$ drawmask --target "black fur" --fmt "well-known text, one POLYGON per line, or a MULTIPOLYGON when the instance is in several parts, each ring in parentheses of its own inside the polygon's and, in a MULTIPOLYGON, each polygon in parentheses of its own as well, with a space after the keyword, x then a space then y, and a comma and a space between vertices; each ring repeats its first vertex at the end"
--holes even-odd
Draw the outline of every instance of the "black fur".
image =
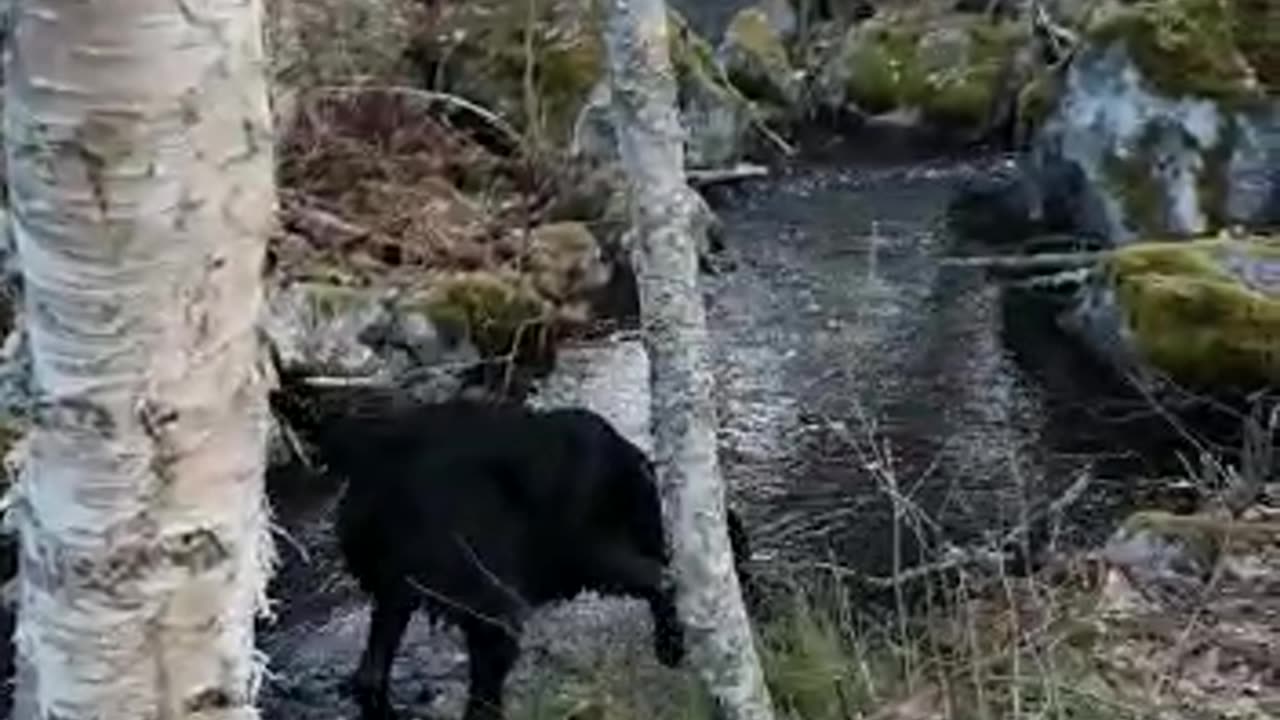
MULTIPOLYGON (((465 403, 416 405, 383 397, 353 402, 351 393, 318 393, 294 388, 273 393, 272 404, 316 450, 328 469, 349 479, 338 509, 337 533, 346 565, 374 602, 369 635, 353 684, 364 720, 392 718, 388 694, 389 668, 411 614, 421 606, 464 630, 470 663, 470 689, 465 720, 501 718, 503 683, 517 656, 521 626, 532 610, 549 601, 572 598, 584 589, 643 598, 654 617, 654 653, 664 665, 675 666, 683 659, 684 647, 670 583, 666 579, 668 552, 651 462, 599 415, 583 410, 534 411, 516 405, 465 403)), ((730 515, 729 534, 738 563, 748 554, 742 521, 730 515)))

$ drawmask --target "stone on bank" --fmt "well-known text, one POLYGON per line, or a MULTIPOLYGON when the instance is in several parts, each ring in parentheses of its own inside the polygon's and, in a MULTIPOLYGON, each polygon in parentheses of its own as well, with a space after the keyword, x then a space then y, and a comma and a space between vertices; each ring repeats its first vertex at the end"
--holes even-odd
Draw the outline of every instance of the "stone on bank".
POLYGON ((1123 371, 1153 369, 1178 383, 1214 391, 1250 391, 1280 383, 1280 236, 1239 239, 1213 238, 1195 240, 1135 243, 1120 249, 1104 261, 1094 280, 1083 289, 1080 303, 1064 316, 1064 325, 1113 366, 1123 371))
POLYGON ((1032 146, 1031 165, 1038 177, 1046 205, 1072 207, 1072 230, 1120 244, 1151 236, 1193 237, 1232 224, 1263 225, 1280 221, 1280 101, 1276 100, 1277 60, 1275 29, 1280 26, 1280 11, 1263 0, 1166 0, 1129 4, 1108 3, 1084 31, 1080 52, 1057 84, 1055 97, 1047 104, 1047 117, 1032 146))

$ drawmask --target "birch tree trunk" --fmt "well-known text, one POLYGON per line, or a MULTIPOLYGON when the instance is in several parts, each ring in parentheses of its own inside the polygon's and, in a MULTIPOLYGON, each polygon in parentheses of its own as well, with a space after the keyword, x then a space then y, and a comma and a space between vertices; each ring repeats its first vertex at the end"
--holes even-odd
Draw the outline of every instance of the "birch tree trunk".
POLYGON ((35 393, 29 454, 19 481, 17 520, 21 541, 18 647, 26 662, 18 717, 49 720, 256 719, 254 701, 262 667, 255 656, 253 627, 272 559, 263 489, 266 413, 264 380, 255 363, 263 252, 274 214, 272 141, 262 54, 260 0, 126 0, 16 0, 6 70, 5 130, 13 229, 22 270, 35 393))
POLYGON ((651 362, 655 451, 671 537, 681 617, 689 633, 690 656, 727 720, 772 720, 772 708, 732 560, 726 528, 724 498, 718 463, 706 316, 697 278, 696 213, 700 203, 684 179, 683 135, 676 108, 677 88, 669 54, 667 9, 663 0, 607 0, 606 40, 613 91, 614 122, 622 160, 631 181, 642 321, 651 362))

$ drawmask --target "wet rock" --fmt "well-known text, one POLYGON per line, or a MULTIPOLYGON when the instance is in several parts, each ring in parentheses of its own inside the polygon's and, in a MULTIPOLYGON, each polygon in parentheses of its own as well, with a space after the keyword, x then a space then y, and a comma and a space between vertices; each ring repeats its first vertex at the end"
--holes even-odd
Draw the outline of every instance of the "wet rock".
POLYGON ((801 93, 800 82, 789 58, 782 31, 771 21, 766 7, 752 7, 739 12, 732 21, 717 52, 717 58, 731 82, 749 98, 787 108, 793 107, 798 103, 801 93))
POLYGON ((977 241, 985 245, 1001 247, 1016 246, 1036 233, 1041 227, 1037 214, 1036 197, 1025 176, 1012 167, 1002 172, 995 172, 969 178, 958 188, 947 209, 948 219, 953 229, 963 238, 977 241))
POLYGON ((294 282, 275 289, 270 293, 262 325, 286 370, 337 376, 395 376, 415 365, 428 365, 446 358, 455 350, 421 309, 398 303, 395 291, 348 287, 307 282, 294 282))
POLYGON ((1280 239, 1260 237, 1247 239, 1208 239, 1191 242, 1140 243, 1127 246, 1107 259, 1080 292, 1078 303, 1060 318, 1063 326, 1119 372, 1150 378, 1166 376, 1181 384, 1221 391, 1246 391, 1274 385, 1280 379, 1277 346, 1280 341, 1280 239))
MULTIPOLYGON (((741 158, 749 124, 748 105, 721 77, 721 71, 715 64, 710 47, 700 38, 687 34, 688 30, 678 25, 673 30, 673 51, 678 43, 683 49, 679 55, 672 54, 679 82, 679 103, 685 131, 685 162, 688 167, 716 167, 729 164, 741 158)), ((611 88, 603 81, 594 87, 575 124, 570 146, 572 155, 601 163, 615 163, 619 157, 613 125, 611 88)))
POLYGON ((1033 142, 1032 156, 1045 200, 1074 207, 1073 229, 1120 243, 1157 235, 1195 236, 1231 223, 1257 225, 1275 221, 1280 147, 1280 106, 1270 94, 1275 88, 1274 55, 1255 46, 1254 36, 1239 29, 1275 22, 1261 5, 1244 0, 1177 0, 1112 7, 1084 31, 1084 44, 1049 103, 1052 108, 1033 142))
MULTIPOLYGON (((1153 512, 1136 514, 1115 534, 1104 549, 1103 556, 1110 565, 1124 574, 1128 587, 1137 592, 1138 596, 1160 606, 1185 609, 1195 602, 1208 581, 1219 552, 1219 538, 1212 528, 1184 522, 1178 522, 1175 517, 1153 512)), ((1133 604, 1135 600, 1115 593, 1111 600, 1133 604)))

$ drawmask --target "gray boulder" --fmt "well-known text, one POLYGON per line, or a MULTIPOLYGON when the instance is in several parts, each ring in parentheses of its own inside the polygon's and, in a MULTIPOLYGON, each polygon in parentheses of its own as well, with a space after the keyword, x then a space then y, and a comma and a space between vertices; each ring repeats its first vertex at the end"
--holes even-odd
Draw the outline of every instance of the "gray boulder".
POLYGON ((1029 160, 1047 213, 1068 214, 1070 230, 1121 244, 1144 238, 1200 235, 1227 225, 1257 226, 1276 222, 1280 213, 1280 104, 1267 87, 1263 56, 1241 41, 1233 46, 1234 29, 1247 22, 1245 3, 1224 3, 1221 13, 1207 14, 1192 28, 1180 13, 1194 10, 1186 0, 1113 9, 1085 31, 1083 45, 1067 72, 1033 143, 1029 160))

